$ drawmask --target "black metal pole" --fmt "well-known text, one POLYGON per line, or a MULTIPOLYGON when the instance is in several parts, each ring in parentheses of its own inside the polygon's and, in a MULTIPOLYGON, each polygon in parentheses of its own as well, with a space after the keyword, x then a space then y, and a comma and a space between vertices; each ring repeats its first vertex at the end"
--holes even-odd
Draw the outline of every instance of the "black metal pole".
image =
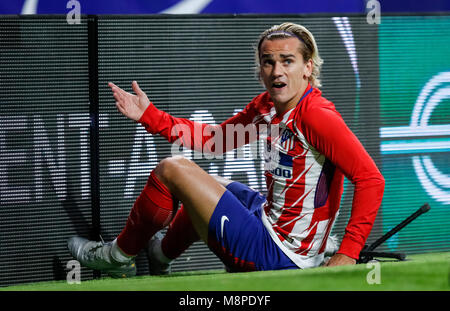
POLYGON ((404 220, 399 224, 374 242, 366 249, 363 251, 372 251, 399 231, 419 216, 424 213, 431 209, 428 203, 423 204, 419 209, 404 220))
MULTIPOLYGON (((99 240, 101 231, 100 222, 100 200, 99 177, 99 99, 98 76, 98 17, 95 15, 88 15, 88 47, 89 69, 89 79, 90 133, 90 165, 91 187, 91 207, 92 225, 91 238, 95 240, 99 240)), ((99 271, 94 271, 94 278, 98 278, 101 275, 99 271)))

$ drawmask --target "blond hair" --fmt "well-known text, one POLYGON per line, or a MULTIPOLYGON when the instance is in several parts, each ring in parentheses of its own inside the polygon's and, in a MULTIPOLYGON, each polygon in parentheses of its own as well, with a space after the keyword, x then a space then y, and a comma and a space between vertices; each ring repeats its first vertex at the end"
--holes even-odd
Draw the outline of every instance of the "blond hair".
POLYGON ((260 72, 260 49, 263 41, 266 39, 270 40, 294 37, 298 38, 301 43, 299 51, 303 57, 305 62, 311 59, 313 63, 312 75, 309 77, 309 81, 313 87, 321 87, 321 82, 319 78, 320 74, 320 70, 323 62, 319 55, 318 49, 314 37, 310 31, 302 25, 287 22, 279 25, 275 25, 261 33, 260 35, 256 52, 256 61, 258 77, 260 72))

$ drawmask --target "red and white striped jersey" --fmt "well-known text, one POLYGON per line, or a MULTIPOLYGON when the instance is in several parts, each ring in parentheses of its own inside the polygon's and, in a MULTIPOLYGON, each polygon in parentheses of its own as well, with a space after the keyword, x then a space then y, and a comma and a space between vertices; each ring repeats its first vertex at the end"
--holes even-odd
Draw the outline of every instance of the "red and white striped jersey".
POLYGON ((183 125, 192 129, 190 137, 182 137, 181 142, 187 147, 201 151, 216 152, 217 146, 210 143, 215 134, 219 132, 224 135, 221 153, 251 142, 257 135, 246 135, 244 140, 226 136, 226 125, 254 125, 259 137, 265 137, 266 141, 264 153, 267 200, 263 207, 262 220, 277 245, 301 268, 315 267, 322 262, 327 239, 339 209, 345 175, 355 186, 351 217, 338 252, 357 259, 372 227, 381 202, 384 188, 384 180, 375 164, 356 137, 346 125, 332 103, 321 96, 321 90, 308 86, 297 106, 281 115, 277 115, 269 94, 265 92, 257 96, 240 112, 220 125, 199 124, 189 120, 174 117, 157 109, 151 104, 139 121, 151 133, 157 133, 172 142, 180 138, 173 129, 176 125, 183 125), (201 133, 211 133, 194 139, 195 128, 201 128, 201 133), (205 146, 211 149, 205 150, 205 146))
POLYGON ((342 191, 343 177, 327 159, 310 144, 299 129, 295 117, 297 112, 295 108, 288 111, 281 117, 277 117, 273 107, 265 120, 270 124, 265 153, 264 154, 266 183, 268 191, 267 201, 264 207, 263 222, 274 240, 285 253, 301 268, 315 267, 322 262, 328 236, 333 225, 339 206, 341 192, 335 196, 338 200, 331 205, 327 201, 329 194, 331 182, 334 182, 337 191, 342 191))

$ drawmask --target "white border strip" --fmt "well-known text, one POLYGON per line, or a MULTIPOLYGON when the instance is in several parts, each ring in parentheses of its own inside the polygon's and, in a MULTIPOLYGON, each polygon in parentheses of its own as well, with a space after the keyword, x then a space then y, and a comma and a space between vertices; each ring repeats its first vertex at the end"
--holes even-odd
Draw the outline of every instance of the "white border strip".
POLYGON ((417 137, 440 136, 446 136, 450 135, 450 124, 443 125, 428 125, 423 127, 419 126, 415 127, 408 126, 390 127, 380 127, 380 138, 396 138, 417 137))

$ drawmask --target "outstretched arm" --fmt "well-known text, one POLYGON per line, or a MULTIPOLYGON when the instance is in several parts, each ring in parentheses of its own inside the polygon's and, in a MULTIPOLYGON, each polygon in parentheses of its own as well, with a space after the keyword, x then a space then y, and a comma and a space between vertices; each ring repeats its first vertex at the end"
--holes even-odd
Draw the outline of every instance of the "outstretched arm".
MULTIPOLYGON (((133 80, 132 88, 136 95, 130 93, 125 91, 111 82, 108 84, 112 91, 116 102, 117 109, 126 117, 142 124, 149 133, 154 134, 158 134, 165 138, 170 142, 180 144, 186 147, 197 151, 215 154, 221 154, 229 150, 240 147, 242 145, 251 142, 252 139, 247 135, 244 140, 239 140, 233 135, 228 139, 232 139, 227 145, 226 129, 226 125, 231 124, 239 124, 246 125, 252 123, 254 116, 254 111, 250 111, 246 109, 219 125, 211 125, 192 121, 187 119, 174 117, 167 113, 156 108, 149 100, 147 96, 140 88, 137 82, 133 80), (217 140, 212 139, 214 136, 217 140), (215 136, 220 135, 220 137, 215 136)), ((256 133, 253 138, 256 140, 256 133)))

